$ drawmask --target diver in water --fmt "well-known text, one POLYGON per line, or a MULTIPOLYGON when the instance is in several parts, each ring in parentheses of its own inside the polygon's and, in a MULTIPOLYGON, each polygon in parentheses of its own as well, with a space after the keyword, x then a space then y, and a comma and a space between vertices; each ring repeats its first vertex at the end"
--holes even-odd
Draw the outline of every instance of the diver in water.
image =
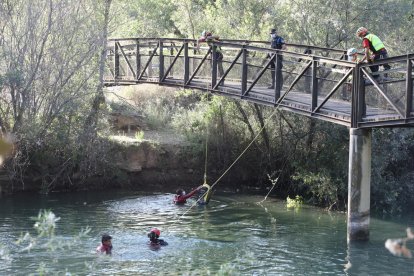
POLYGON ((187 199, 191 197, 197 193, 202 187, 201 185, 189 193, 187 195, 183 189, 178 189, 176 192, 176 194, 173 201, 175 204, 180 205, 185 204, 187 199))
POLYGON ((159 229, 155 228, 154 228, 148 233, 147 237, 148 236, 150 240, 149 243, 149 245, 153 247, 165 246, 169 244, 168 243, 162 239, 159 239, 159 237, 161 233, 159 229))
POLYGON ((203 185, 198 188, 198 198, 197 203, 200 205, 207 205, 209 202, 212 194, 212 190, 210 186, 206 183, 203 184, 203 185))

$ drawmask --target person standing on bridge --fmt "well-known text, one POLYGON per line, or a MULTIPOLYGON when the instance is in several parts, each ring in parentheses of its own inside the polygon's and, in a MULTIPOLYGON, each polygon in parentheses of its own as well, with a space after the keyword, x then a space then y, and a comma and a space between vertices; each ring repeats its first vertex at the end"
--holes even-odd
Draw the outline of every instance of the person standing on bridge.
MULTIPOLYGON (((279 56, 277 60, 276 57, 273 63, 272 61, 270 65, 271 67, 271 74, 272 82, 271 86, 268 87, 268 89, 274 89, 275 87, 275 82, 276 72, 277 74, 278 81, 279 85, 280 90, 281 89, 283 85, 282 65, 283 57, 279 56), (277 68, 277 73, 276 70, 276 66, 277 68), (277 67, 276 65, 277 62, 277 67)), ((285 50, 287 49, 284 39, 281 36, 277 35, 277 31, 274 27, 270 32, 271 41, 271 45, 270 45, 272 49, 285 50)), ((271 58, 271 56, 269 53, 268 57, 271 58)))
POLYGON ((224 75, 224 71, 222 62, 223 58, 223 54, 220 46, 214 45, 213 44, 214 42, 218 42, 219 40, 219 36, 215 35, 208 31, 203 31, 200 38, 198 39, 197 44, 197 51, 200 47, 200 43, 206 42, 210 47, 212 50, 214 46, 215 54, 215 55, 211 57, 213 58, 217 61, 217 65, 219 74, 219 78, 220 77, 224 75))
POLYGON ((351 48, 347 50, 348 61, 355 62, 359 62, 358 57, 358 52, 356 48, 351 48))
MULTIPOLYGON (((366 60, 368 62, 373 62, 382 59, 388 58, 387 51, 382 41, 375 35, 368 32, 367 28, 363 27, 359 27, 356 33, 357 37, 363 40, 362 43, 364 50, 365 48, 364 57, 358 62, 360 63, 366 60)), ((379 71, 379 65, 370 66, 371 73, 375 73, 379 71)), ((387 64, 383 64, 384 70, 389 70, 390 66, 387 64)), ((372 76, 377 80, 380 76, 376 74, 372 76)), ((387 76, 387 74, 384 74, 385 79, 387 76)))

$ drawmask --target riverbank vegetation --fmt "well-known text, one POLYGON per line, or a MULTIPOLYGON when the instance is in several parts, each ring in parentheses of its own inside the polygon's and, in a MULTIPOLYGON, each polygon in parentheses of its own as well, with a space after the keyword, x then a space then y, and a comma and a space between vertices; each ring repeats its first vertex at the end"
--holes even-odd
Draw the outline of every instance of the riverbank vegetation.
MULTIPOLYGON (((224 38, 267 40, 269 29, 275 26, 287 42, 345 49, 358 46, 362 43, 354 37, 357 27, 365 26, 381 37, 391 55, 414 52, 414 1, 346 1, 269 1, 219 0, 189 1, 152 0, 132 1, 115 0, 93 1, 39 0, 37 6, 26 0, 8 0, 0 2, 0 123, 2 134, 12 134, 14 138, 14 150, 1 171, 1 179, 10 182, 3 190, 9 192, 27 190, 31 182, 37 183, 36 189, 46 192, 65 189, 87 189, 91 179, 110 182, 120 173, 111 160, 111 130, 109 115, 116 105, 105 100, 103 82, 107 37, 166 37, 197 38, 202 30, 210 30, 224 38)), ((347 196, 348 150, 349 134, 346 128, 257 105, 189 91, 166 93, 151 93, 131 96, 128 102, 132 111, 143 116, 148 127, 152 129, 172 129, 185 136, 194 158, 194 167, 202 168, 204 160, 204 143, 208 137, 209 173, 212 178, 219 176, 235 159, 258 133, 260 137, 222 181, 231 187, 238 190, 246 183, 264 191, 270 187, 268 175, 272 178, 280 177, 273 194, 282 197, 301 195, 306 202, 330 208, 344 209, 347 196)), ((375 129, 373 132, 371 198, 373 209, 388 214, 396 214, 404 210, 414 198, 414 135, 412 129, 375 129)), ((145 129, 135 135, 141 140, 145 138, 145 129)), ((121 110, 126 109, 128 105, 121 105, 121 110)))

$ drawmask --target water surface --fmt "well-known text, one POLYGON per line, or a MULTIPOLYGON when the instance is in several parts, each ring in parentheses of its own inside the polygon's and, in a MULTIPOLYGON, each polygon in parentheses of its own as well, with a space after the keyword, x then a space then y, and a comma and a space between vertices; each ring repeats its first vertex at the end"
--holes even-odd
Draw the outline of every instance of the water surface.
POLYGON ((265 203, 257 204, 264 197, 232 195, 215 195, 208 206, 190 208, 192 200, 185 206, 175 206, 172 202, 173 194, 139 194, 112 191, 95 193, 59 194, 44 196, 34 194, 0 198, 0 275, 26 275, 44 271, 46 275, 146 275, 204 275, 208 274, 251 275, 414 275, 414 260, 393 256, 384 248, 386 238, 404 237, 406 227, 414 225, 413 217, 390 221, 372 218, 371 223, 370 241, 348 246, 346 240, 346 214, 326 211, 306 205, 298 210, 286 209, 285 202, 269 198, 265 203), (21 252, 21 248, 14 243, 22 233, 29 231, 34 234, 32 217, 36 217, 40 209, 51 209, 60 219, 56 231, 56 238, 68 241, 87 225, 92 229, 89 235, 71 247, 52 251, 45 249, 35 249, 28 252, 21 252), (105 232, 113 236, 114 251, 111 257, 95 255, 93 251, 100 242, 100 235, 105 232), (153 226, 161 229, 161 237, 170 244, 158 250, 152 250, 147 243, 148 239, 146 235, 153 226))

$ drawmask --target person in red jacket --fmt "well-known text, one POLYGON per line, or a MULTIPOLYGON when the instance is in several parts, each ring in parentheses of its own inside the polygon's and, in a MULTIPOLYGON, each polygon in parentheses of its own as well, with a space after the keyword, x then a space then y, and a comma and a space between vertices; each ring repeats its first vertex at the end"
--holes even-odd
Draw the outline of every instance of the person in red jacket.
POLYGON ((203 186, 200 186, 198 187, 189 193, 187 195, 183 189, 178 189, 174 198, 173 202, 178 205, 185 204, 187 199, 191 197, 197 193, 200 189, 203 186))

